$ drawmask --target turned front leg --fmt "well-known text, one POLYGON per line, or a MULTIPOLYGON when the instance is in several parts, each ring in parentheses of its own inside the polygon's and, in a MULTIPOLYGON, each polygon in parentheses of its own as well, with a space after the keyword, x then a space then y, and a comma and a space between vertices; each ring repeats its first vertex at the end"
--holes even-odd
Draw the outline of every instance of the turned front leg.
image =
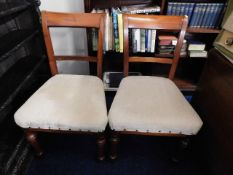
POLYGON ((117 157, 117 148, 119 141, 119 137, 117 133, 113 131, 111 135, 110 142, 111 146, 110 144, 110 159, 115 160, 117 157))
POLYGON ((38 142, 37 135, 37 133, 29 130, 26 130, 25 134, 26 136, 27 141, 29 142, 35 151, 37 156, 41 156, 43 153, 43 152, 38 142))
POLYGON ((100 134, 97 139, 98 154, 98 159, 101 161, 105 159, 105 151, 106 139, 104 134, 100 134))

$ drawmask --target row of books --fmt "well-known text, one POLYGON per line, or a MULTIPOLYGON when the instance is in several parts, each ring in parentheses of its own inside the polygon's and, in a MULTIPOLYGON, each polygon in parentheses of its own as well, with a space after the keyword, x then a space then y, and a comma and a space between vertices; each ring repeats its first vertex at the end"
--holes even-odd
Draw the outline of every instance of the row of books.
MULTIPOLYGON (((135 5, 133 6, 127 6, 119 8, 104 9, 102 10, 98 9, 94 9, 93 8, 92 13, 104 13, 106 14, 105 23, 105 29, 104 46, 104 50, 106 51, 110 51, 112 50, 118 52, 123 53, 123 24, 122 13, 137 14, 141 13, 146 14, 152 14, 160 12, 160 7, 158 6, 154 6, 150 7, 143 5, 135 5)), ((96 51, 97 49, 98 32, 96 29, 92 29, 92 47, 93 51, 96 51)), ((141 41, 138 40, 138 33, 144 35, 151 33, 151 30, 141 31, 138 29, 139 32, 136 32, 136 36, 134 37, 137 39, 137 43, 141 41)), ((146 50, 141 48, 140 48, 140 50, 146 50)), ((135 50, 139 50, 139 45, 138 48, 135 50)))
POLYGON ((129 33, 129 42, 132 53, 143 52, 141 53, 147 52, 154 53, 155 51, 156 32, 156 30, 148 29, 131 29, 129 33))
POLYGON ((225 7, 226 7, 225 3, 184 3, 172 2, 168 2, 167 13, 167 15, 176 15, 180 16, 187 15, 189 18, 189 25, 190 27, 199 28, 218 28, 222 19, 224 15, 225 7))

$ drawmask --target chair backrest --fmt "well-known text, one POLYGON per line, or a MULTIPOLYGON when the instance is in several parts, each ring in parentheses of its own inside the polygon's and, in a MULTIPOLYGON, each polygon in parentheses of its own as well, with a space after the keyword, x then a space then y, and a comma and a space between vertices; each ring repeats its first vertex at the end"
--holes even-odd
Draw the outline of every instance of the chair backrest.
POLYGON ((56 60, 78 60, 83 61, 96 62, 97 64, 97 76, 102 79, 102 73, 103 51, 103 47, 104 25, 104 21, 105 15, 103 14, 80 13, 62 13, 43 11, 42 14, 42 24, 43 32, 49 60, 49 63, 52 75, 58 74, 58 68, 57 70, 56 60), (56 56, 55 57, 50 34, 49 27, 62 27, 83 28, 95 28, 99 29, 98 32, 98 44, 97 57, 89 56, 56 56))
POLYGON ((182 47, 183 41, 187 27, 187 16, 178 16, 148 15, 126 14, 125 13, 123 17, 124 31, 124 75, 126 76, 128 75, 129 67, 129 62, 149 62, 154 63, 171 64, 171 66, 169 74, 169 79, 173 79, 175 74, 180 55, 180 52, 182 47), (169 58, 159 57, 143 57, 129 56, 129 29, 133 29, 131 28, 148 29, 154 29, 171 31, 175 31, 179 32, 179 34, 177 44, 174 52, 173 59, 169 58))

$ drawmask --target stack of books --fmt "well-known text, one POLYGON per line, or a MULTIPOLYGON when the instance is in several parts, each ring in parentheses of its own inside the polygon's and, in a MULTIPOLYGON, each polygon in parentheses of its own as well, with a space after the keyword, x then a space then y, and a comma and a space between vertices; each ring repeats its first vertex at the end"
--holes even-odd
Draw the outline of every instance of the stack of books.
MULTIPOLYGON (((104 13, 106 14, 105 23, 104 51, 114 51, 118 52, 123 53, 123 24, 122 13, 136 14, 137 13, 150 14, 154 14, 160 12, 160 7, 158 6, 154 6, 150 7, 143 5, 135 5, 133 6, 126 6, 121 8, 101 9, 94 9, 93 8, 92 13, 104 13)), ((154 52, 154 42, 150 41, 156 36, 156 31, 154 30, 136 29, 131 31, 132 45, 133 50, 137 52, 154 52)), ((97 51, 98 30, 93 28, 92 31, 92 49, 93 51, 97 51)))
POLYGON ((180 56, 185 57, 187 54, 187 40, 184 39, 183 42, 182 48, 181 49, 180 56))
POLYGON ((159 37, 158 35, 158 40, 159 40, 158 44, 159 48, 159 53, 160 55, 164 55, 164 56, 173 54, 175 47, 177 43, 177 38, 176 36, 168 35, 160 35, 159 37))
POLYGON ((188 3, 172 2, 168 2, 167 15, 175 15, 180 16, 187 15, 189 18, 189 25, 190 27, 199 28, 219 28, 220 24, 225 12, 226 4, 224 3, 188 3))
POLYGON ((189 44, 188 48, 189 52, 189 57, 207 57, 207 51, 205 51, 205 43, 197 41, 190 41, 189 44))

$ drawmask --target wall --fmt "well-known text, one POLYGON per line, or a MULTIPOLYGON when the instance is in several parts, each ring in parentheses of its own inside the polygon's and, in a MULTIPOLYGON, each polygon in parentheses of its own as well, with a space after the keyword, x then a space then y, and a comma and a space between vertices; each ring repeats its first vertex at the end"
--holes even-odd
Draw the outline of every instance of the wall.
MULTIPOLYGON (((84 29, 79 29, 57 28, 55 29, 50 29, 54 51, 56 55, 87 55, 88 51, 87 50, 87 43, 86 30, 84 29)), ((60 12, 84 12, 84 4, 83 0, 41 0, 41 3, 40 10, 46 10, 60 12)), ((88 62, 74 61, 58 61, 57 63, 59 72, 61 73, 84 74, 89 74, 89 66, 88 62)))

